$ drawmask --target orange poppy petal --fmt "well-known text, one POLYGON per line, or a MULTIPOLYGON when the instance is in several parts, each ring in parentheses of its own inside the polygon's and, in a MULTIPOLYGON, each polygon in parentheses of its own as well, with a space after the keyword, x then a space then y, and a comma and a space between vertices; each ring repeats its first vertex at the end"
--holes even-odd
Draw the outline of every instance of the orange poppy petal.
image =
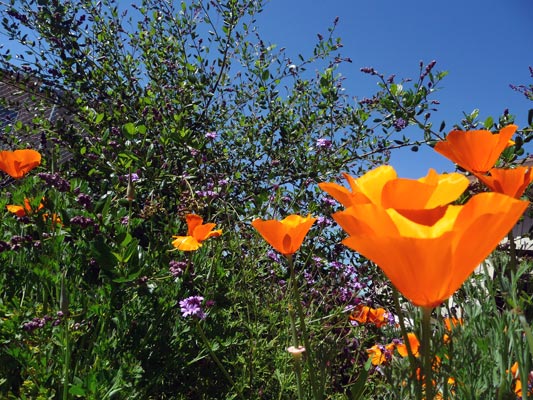
POLYGON ((521 201, 499 193, 481 193, 474 196, 465 204, 456 220, 454 231, 458 232, 452 245, 454 249, 455 261, 450 271, 452 278, 451 286, 459 287, 470 274, 493 250, 501 240, 514 226, 530 203, 526 201, 521 201), (471 245, 473 238, 477 239, 475 246, 471 245))
MULTIPOLYGON (((418 339, 414 333, 411 332, 407 333, 407 334, 411 350, 414 356, 418 356, 419 355, 419 351, 420 343, 418 339)), ((408 355, 407 347, 405 343, 402 343, 395 346, 399 354, 403 357, 407 357, 408 355)))
POLYGON ((17 205, 7 205, 6 207, 8 211, 14 214, 18 217, 22 217, 26 216, 26 210, 24 207, 17 205))
POLYGON ((327 193, 341 204, 347 207, 353 204, 362 204, 370 201, 361 193, 355 193, 351 192, 346 188, 338 184, 334 183, 323 182, 318 184, 321 190, 325 191, 327 193))
POLYGON ((172 245, 177 249, 183 251, 194 251, 200 248, 201 247, 201 243, 196 240, 193 236, 173 236, 174 240, 172 241, 172 245))
POLYGON ((188 230, 187 235, 192 236, 194 235, 194 231, 197 227, 201 225, 203 221, 203 218, 198 215, 194 214, 187 214, 186 217, 186 221, 188 228, 188 230))
POLYGON ((39 152, 31 149, 23 149, 25 150, 5 151, 0 151, 0 170, 2 170, 14 178, 18 179, 23 177, 27 173, 40 164, 41 160, 41 156, 39 152))
POLYGON ((509 169, 494 168, 489 171, 490 175, 486 175, 476 174, 476 177, 494 192, 501 193, 516 198, 520 198, 533 180, 533 169, 525 166, 520 166, 520 167, 509 169))
POLYGON ((213 228, 217 225, 214 223, 206 223, 208 224, 199 225, 194 228, 192 234, 200 243, 210 237, 213 237, 220 236, 221 230, 217 231, 213 231, 213 228))

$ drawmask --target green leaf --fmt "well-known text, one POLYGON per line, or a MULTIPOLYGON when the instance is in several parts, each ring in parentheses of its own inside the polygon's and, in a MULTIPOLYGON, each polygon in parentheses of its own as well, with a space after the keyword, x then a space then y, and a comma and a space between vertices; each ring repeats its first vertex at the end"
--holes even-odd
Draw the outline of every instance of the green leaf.
POLYGON ((130 122, 123 125, 123 131, 129 136, 134 136, 136 132, 136 128, 134 124, 130 122))

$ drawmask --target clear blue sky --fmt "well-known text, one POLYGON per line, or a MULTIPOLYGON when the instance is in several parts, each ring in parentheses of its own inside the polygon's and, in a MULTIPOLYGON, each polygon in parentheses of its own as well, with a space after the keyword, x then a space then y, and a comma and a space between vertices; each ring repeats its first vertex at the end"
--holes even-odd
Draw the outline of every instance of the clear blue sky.
MULTIPOLYGON (((353 63, 343 65, 340 71, 346 78, 345 84, 348 94, 360 98, 371 95, 376 89, 376 79, 360 72, 360 67, 371 66, 385 75, 396 73, 398 78, 418 76, 418 64, 421 59, 426 63, 437 60, 436 70, 447 70, 449 74, 442 83, 443 90, 436 95, 441 104, 434 120, 437 125, 444 119, 448 127, 460 122, 464 112, 479 108, 482 121, 490 115, 496 119, 507 107, 520 127, 527 126, 527 111, 533 104, 521 94, 510 89, 509 84, 533 84, 527 67, 533 64, 533 0, 450 0, 441 2, 384 0, 332 0, 328 1, 302 0, 270 0, 257 19, 258 29, 264 40, 287 49, 287 54, 296 58, 297 54, 310 55, 319 32, 325 36, 335 17, 340 18, 336 32, 344 44, 343 55, 351 58, 353 63)), ((391 163, 403 177, 419 177, 425 175, 430 166, 441 172, 453 170, 453 165, 432 150, 428 148, 415 154, 409 150, 393 152, 391 163)), ((408 135, 421 135, 420 130, 405 130, 408 135)))

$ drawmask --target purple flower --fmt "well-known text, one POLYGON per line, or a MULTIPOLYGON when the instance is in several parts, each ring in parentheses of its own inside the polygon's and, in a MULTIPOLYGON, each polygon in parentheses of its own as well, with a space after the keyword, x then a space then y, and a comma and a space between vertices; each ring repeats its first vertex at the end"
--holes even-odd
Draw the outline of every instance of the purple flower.
POLYGON ((337 203, 333 198, 329 197, 324 197, 323 199, 322 197, 322 202, 327 205, 331 206, 335 206, 337 203))
POLYGON ((393 122, 393 126, 394 125, 396 131, 400 131, 406 127, 407 125, 406 121, 402 118, 401 117, 397 119, 393 122))
POLYGON ((169 263, 169 270, 172 275, 176 278, 182 275, 186 268, 187 264, 185 261, 179 261, 171 260, 169 263))
POLYGON ((181 312, 183 317, 187 317, 190 316, 195 317, 203 320, 206 316, 201 307, 201 303, 203 302, 204 298, 201 296, 191 296, 179 302, 181 312))
POLYGON ((323 138, 319 138, 316 142, 316 147, 319 148, 327 149, 331 148, 332 144, 332 141, 328 139, 323 138))
POLYGON ((204 135, 206 139, 215 140, 217 137, 217 132, 213 132, 215 131, 211 132, 208 132, 204 135))
POLYGON ((280 258, 278 253, 272 250, 270 250, 267 252, 267 256, 272 260, 279 263, 280 262, 280 258))

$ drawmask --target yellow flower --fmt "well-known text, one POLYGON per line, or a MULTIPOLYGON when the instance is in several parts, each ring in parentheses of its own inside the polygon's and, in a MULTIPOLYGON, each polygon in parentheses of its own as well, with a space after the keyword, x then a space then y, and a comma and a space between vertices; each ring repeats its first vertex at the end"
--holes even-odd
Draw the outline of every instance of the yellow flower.
POLYGON ((203 218, 195 214, 189 214, 185 216, 188 228, 187 236, 173 236, 174 239, 172 245, 179 250, 184 251, 194 251, 201 247, 203 241, 211 237, 217 237, 222 234, 222 230, 212 230, 217 224, 211 223, 203 224, 203 218))
POLYGON ((299 249, 306 235, 316 219, 310 216, 304 217, 297 215, 290 215, 281 221, 275 220, 265 220, 257 219, 252 222, 253 226, 270 245, 279 252, 284 255, 292 255, 299 249))

